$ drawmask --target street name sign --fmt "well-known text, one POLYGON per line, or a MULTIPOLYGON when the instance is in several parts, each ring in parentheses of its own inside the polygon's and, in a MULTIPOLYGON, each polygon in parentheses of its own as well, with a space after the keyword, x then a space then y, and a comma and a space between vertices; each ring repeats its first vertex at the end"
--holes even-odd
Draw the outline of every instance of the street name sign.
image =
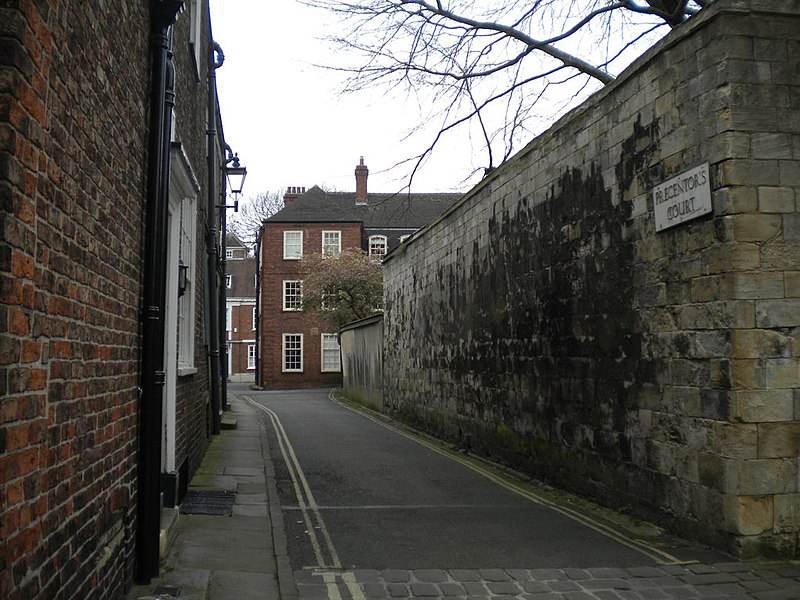
POLYGON ((703 163, 656 186, 653 191, 655 230, 659 232, 706 214, 712 212, 709 169, 708 163, 703 163))

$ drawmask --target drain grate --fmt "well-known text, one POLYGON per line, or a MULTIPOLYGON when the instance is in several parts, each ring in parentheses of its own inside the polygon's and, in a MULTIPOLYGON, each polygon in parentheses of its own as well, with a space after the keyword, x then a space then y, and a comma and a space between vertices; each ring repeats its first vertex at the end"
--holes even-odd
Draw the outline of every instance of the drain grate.
POLYGON ((180 505, 180 514, 211 515, 231 516, 232 512, 236 493, 235 491, 215 491, 188 491, 180 505))

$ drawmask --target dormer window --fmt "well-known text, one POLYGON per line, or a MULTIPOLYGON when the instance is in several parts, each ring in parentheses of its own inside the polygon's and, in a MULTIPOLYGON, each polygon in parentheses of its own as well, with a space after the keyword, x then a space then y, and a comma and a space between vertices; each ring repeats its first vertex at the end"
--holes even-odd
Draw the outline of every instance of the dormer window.
POLYGON ((380 260, 387 254, 387 237, 382 235, 369 236, 369 257, 373 260, 380 260))

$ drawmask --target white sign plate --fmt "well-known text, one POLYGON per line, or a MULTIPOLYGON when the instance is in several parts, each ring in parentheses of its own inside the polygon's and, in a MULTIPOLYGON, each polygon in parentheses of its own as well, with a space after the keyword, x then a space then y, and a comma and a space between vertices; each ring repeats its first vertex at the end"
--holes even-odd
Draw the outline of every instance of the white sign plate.
POLYGON ((704 163, 656 186, 653 191, 655 230, 658 232, 699 217, 712 211, 709 169, 708 163, 704 163))

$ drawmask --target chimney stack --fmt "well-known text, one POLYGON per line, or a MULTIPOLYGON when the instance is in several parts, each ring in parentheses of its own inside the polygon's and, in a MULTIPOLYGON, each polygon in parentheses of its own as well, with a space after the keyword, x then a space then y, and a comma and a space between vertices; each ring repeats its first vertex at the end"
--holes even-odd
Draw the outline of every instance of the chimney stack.
POLYGON ((355 201, 357 205, 362 205, 367 204, 367 179, 369 171, 366 165, 364 165, 364 159, 362 155, 360 158, 360 163, 356 166, 355 171, 356 184, 355 201))
POLYGON ((306 187, 291 186, 287 187, 283 199, 284 207, 288 206, 298 197, 306 192, 306 187))

